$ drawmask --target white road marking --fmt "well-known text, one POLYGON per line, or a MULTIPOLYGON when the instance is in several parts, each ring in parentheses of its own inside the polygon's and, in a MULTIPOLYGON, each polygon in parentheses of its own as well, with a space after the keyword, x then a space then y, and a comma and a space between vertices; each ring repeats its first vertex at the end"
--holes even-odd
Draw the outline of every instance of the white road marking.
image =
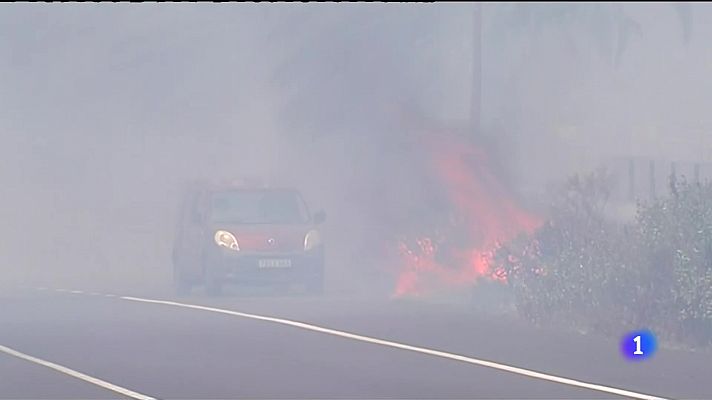
POLYGON ((581 388, 642 400, 664 400, 664 398, 597 384, 589 383, 499 363, 431 349, 404 344, 318 326, 296 321, 217 308, 169 301, 148 299, 128 296, 123 296, 119 299, 137 302, 158 304, 218 313, 280 324, 368 343, 380 345, 429 355, 468 363, 529 377, 581 388))
POLYGON ((71 290, 70 293, 75 294, 81 294, 85 293, 83 291, 75 290, 71 290))
POLYGON ((102 380, 54 363, 37 358, 10 348, 0 345, 0 351, 12 356, 52 369, 69 376, 76 378, 119 394, 136 400, 155 400, 154 398, 113 384, 102 380))
MULTIPOLYGON (((207 311, 269 322, 290 326, 354 340, 369 343, 440 357, 504 371, 520 375, 576 387, 642 400, 668 400, 660 397, 631 391, 602 385, 585 382, 499 363, 431 349, 409 345, 333 329, 291 320, 246 313, 224 309, 177 302, 142 298, 127 296, 119 296, 112 294, 102 294, 106 297, 115 298, 131 301, 165 305, 207 311)), ((48 363, 48 367, 56 369, 64 367, 24 355, 18 357, 27 359, 31 361, 37 360, 41 363, 48 363)), ((67 369, 67 370, 91 379, 113 386, 112 384, 87 376, 78 372, 67 369)), ((0 350, 11 354, 14 350, 0 346, 0 350)), ((145 397, 133 397, 139 399, 153 399, 150 397, 136 393, 136 395, 145 397)), ((54 289, 59 292, 71 292, 64 289, 54 289)), ((102 295, 101 293, 92 292, 91 295, 102 295)), ((71 291, 81 293, 81 291, 71 291)), ((76 376, 80 379, 86 379, 76 376)))

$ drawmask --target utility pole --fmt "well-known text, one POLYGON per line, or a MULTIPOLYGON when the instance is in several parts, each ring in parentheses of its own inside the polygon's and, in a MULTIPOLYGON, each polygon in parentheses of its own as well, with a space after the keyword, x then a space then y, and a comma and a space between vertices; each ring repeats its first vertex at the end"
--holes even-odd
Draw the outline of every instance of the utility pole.
POLYGON ((473 5, 473 48, 471 94, 470 117, 470 126, 471 134, 476 137, 481 134, 481 113, 482 91, 482 2, 475 2, 473 5))

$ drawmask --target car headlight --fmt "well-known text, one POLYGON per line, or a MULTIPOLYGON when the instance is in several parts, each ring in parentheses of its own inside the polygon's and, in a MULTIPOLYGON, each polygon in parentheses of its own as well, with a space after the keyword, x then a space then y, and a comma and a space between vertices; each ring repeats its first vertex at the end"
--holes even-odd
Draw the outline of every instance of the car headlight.
POLYGON ((307 251, 312 249, 316 247, 321 244, 321 240, 319 232, 315 230, 311 230, 305 235, 304 242, 304 250, 307 251))
POLYGON ((218 230, 214 236, 215 243, 219 246, 227 248, 236 251, 240 250, 237 240, 233 234, 227 231, 222 230, 218 230))

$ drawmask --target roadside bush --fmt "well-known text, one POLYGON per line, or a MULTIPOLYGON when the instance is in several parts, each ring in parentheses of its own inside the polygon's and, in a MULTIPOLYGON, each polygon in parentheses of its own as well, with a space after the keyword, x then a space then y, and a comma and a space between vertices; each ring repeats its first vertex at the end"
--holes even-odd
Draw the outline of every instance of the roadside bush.
POLYGON ((643 321, 655 325, 679 340, 695 344, 709 344, 712 340, 712 183, 692 184, 684 180, 671 182, 671 196, 646 205, 639 205, 635 228, 635 250, 638 261, 635 279, 641 289, 636 307, 643 321))
POLYGON ((710 342, 712 333, 712 184, 692 185, 684 181, 671 183, 671 196, 648 204, 639 204, 636 220, 632 224, 624 225, 607 219, 604 212, 609 196, 610 178, 603 170, 583 177, 574 176, 553 192, 549 220, 533 235, 520 237, 500 247, 495 255, 498 266, 506 271, 519 314, 537 323, 562 323, 578 329, 614 334, 622 330, 645 326, 655 329, 666 338, 697 344, 710 342))

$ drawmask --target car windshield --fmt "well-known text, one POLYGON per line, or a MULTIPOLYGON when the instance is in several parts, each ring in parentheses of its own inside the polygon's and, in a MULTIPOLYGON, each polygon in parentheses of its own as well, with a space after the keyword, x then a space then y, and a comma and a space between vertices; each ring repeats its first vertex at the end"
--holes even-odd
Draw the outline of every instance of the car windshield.
POLYGON ((297 192, 288 190, 232 190, 212 193, 211 201, 211 221, 219 223, 250 224, 296 224, 308 222, 309 218, 306 207, 301 197, 297 192))

